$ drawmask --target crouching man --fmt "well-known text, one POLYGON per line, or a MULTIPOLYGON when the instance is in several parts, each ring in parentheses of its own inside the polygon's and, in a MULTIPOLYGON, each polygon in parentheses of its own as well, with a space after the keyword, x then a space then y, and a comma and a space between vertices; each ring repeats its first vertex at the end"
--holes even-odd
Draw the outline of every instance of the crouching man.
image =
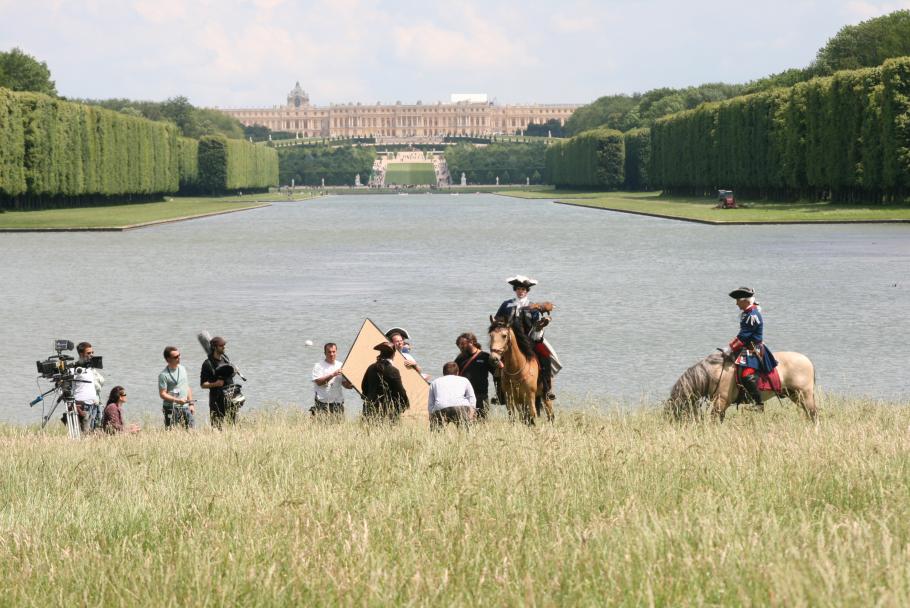
POLYGON ((470 381, 466 378, 458 375, 459 366, 452 360, 443 366, 443 376, 435 379, 430 384, 428 399, 428 407, 431 430, 439 430, 447 423, 451 422, 460 427, 467 426, 476 416, 476 397, 470 381))

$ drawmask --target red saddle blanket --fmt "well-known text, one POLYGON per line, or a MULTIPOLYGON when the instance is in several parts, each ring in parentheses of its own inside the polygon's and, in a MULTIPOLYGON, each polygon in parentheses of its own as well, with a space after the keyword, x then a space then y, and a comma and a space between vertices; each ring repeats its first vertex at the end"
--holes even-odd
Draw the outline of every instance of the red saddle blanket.
POLYGON ((782 387, 778 371, 775 367, 770 373, 759 373, 758 385, 759 391, 772 391, 778 395, 782 394, 782 387))

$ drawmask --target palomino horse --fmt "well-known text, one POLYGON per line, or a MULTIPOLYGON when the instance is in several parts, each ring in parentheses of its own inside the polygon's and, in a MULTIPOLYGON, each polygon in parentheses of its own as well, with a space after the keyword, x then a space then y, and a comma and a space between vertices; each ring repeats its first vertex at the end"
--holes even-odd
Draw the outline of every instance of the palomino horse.
MULTIPOLYGON (((735 376, 736 370, 731 360, 720 353, 714 353, 687 369, 673 386, 665 409, 677 419, 688 416, 698 418, 702 415, 700 404, 704 401, 713 402, 712 415, 722 422, 727 409, 739 394, 735 376)), ((783 395, 801 407, 811 421, 817 422, 817 411, 815 401, 815 375, 813 363, 804 355, 796 352, 775 352, 783 395)), ((774 396, 774 392, 762 392, 764 402, 774 396)))
POLYGON ((510 416, 518 412, 524 422, 529 425, 533 424, 538 412, 537 401, 538 395, 546 410, 548 420, 553 421, 553 410, 552 403, 539 389, 539 364, 530 339, 522 332, 520 324, 512 325, 502 319, 490 317, 491 325, 489 329, 491 361, 497 365, 502 364, 500 371, 500 382, 510 416))

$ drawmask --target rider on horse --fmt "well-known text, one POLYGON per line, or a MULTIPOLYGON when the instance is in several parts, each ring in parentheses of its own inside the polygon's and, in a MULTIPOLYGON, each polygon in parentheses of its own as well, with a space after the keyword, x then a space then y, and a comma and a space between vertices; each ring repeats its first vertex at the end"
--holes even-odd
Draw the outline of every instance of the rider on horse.
POLYGON ((737 370, 737 376, 744 390, 755 403, 755 409, 763 411, 763 403, 758 381, 759 373, 770 373, 778 364, 772 353, 763 343, 763 319, 759 307, 755 302, 754 291, 747 287, 741 287, 729 293, 742 312, 740 318, 740 331, 724 350, 725 356, 733 356, 737 370))
POLYGON ((550 323, 549 314, 554 307, 550 302, 536 303, 530 303, 528 296, 530 288, 539 282, 522 275, 517 275, 507 279, 507 283, 512 285, 515 297, 505 301, 501 304, 495 316, 511 323, 517 319, 524 331, 531 339, 540 365, 543 394, 551 400, 556 398, 552 393, 552 379, 553 371, 550 351, 543 339, 543 330, 550 323))

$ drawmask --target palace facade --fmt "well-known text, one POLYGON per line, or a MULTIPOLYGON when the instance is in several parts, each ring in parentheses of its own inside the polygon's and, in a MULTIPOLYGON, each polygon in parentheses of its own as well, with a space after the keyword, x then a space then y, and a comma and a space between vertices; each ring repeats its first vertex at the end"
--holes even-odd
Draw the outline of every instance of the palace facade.
POLYGON ((443 137, 449 135, 472 136, 486 136, 494 134, 519 134, 530 124, 543 124, 554 118, 563 124, 581 104, 555 104, 499 105, 483 100, 486 96, 468 96, 470 99, 448 103, 423 104, 419 102, 407 105, 399 102, 393 105, 336 104, 325 106, 312 106, 307 95, 298 82, 288 95, 286 104, 269 109, 219 108, 222 112, 236 118, 245 126, 260 125, 275 131, 284 131, 298 134, 302 137, 368 137, 396 139, 418 139, 443 137))

